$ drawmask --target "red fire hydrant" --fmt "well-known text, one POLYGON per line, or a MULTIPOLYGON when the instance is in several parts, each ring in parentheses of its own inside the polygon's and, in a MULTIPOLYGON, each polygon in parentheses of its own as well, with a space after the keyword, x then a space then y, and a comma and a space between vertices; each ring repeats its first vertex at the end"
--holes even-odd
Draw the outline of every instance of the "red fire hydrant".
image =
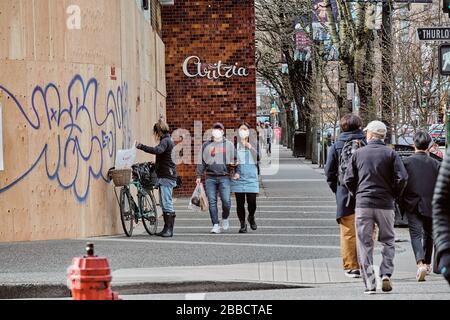
POLYGON ((88 243, 86 249, 87 255, 83 257, 72 258, 72 264, 68 270, 68 285, 71 290, 73 300, 120 300, 119 295, 111 290, 111 283, 112 277, 110 267, 107 259, 102 257, 98 257, 94 255, 94 246, 92 243, 88 243))

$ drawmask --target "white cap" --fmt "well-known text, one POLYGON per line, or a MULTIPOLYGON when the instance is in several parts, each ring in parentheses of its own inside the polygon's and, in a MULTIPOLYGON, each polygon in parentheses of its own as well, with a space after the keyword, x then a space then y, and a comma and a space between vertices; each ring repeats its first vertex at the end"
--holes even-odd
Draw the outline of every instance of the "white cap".
POLYGON ((378 135, 386 136, 387 132, 387 128, 385 124, 383 122, 379 121, 373 121, 368 124, 368 126, 364 129, 365 133, 367 131, 369 131, 378 135))

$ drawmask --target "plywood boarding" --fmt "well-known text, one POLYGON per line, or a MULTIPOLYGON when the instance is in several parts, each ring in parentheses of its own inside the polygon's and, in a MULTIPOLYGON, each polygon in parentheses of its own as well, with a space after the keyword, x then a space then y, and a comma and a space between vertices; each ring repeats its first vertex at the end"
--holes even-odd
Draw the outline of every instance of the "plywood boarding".
POLYGON ((0 1, 0 59, 4 59, 8 58, 13 59, 25 59, 25 48, 26 46, 24 36, 23 27, 25 19, 23 12, 23 1, 0 1))
POLYGON ((165 46, 161 38, 155 33, 156 45, 156 57, 157 61, 156 65, 157 81, 157 90, 164 96, 166 96, 166 83, 165 62, 165 46))
MULTIPOLYGON (((30 162, 28 155, 29 138, 28 133, 29 124, 21 115, 16 106, 16 102, 4 91, 0 90, 0 102, 3 106, 4 128, 3 127, 4 157, 4 171, 0 171, 0 188, 18 179, 23 171, 25 172, 30 162)), ((29 180, 21 181, 20 190, 8 190, 8 196, 0 195, 1 220, 0 225, 0 237, 6 241, 11 241, 18 238, 27 237, 30 232, 30 227, 27 222, 29 219, 29 212, 26 208, 27 200, 27 190, 29 190, 29 180)), ((17 61, 2 62, 1 70, 2 78, 18 84, 15 89, 15 98, 20 101, 24 102, 27 96, 26 87, 26 66, 25 62, 17 61)))
MULTIPOLYGON (((158 101, 164 100, 164 95, 157 98, 155 61, 157 56, 154 33, 133 0, 67 1, 69 0, 0 1, 0 12, 11 14, 11 20, 0 19, 0 85, 10 91, 18 103, 0 88, 0 101, 3 105, 5 122, 4 133, 5 157, 5 170, 0 174, 0 241, 14 241, 69 238, 113 234, 121 232, 117 206, 112 186, 103 180, 108 169, 113 166, 114 158, 109 151, 131 146, 135 139, 148 144, 155 144, 151 129, 158 116, 158 101), (65 9, 70 4, 79 5, 82 9, 82 31, 67 30, 65 9), (111 66, 115 66, 116 79, 111 78, 111 66), (12 39, 20 39, 20 44, 12 43, 12 39), (19 179, 13 187, 9 185, 19 179), (106 116, 112 112, 115 116, 106 116)), ((150 155, 140 154, 138 161, 154 160, 150 155)))

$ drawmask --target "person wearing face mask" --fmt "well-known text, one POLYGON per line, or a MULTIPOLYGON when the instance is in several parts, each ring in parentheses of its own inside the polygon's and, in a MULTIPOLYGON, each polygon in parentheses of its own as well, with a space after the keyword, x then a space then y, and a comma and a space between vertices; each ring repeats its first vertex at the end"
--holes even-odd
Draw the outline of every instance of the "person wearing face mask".
POLYGON ((239 128, 239 136, 237 144, 237 163, 239 163, 239 172, 234 175, 231 185, 231 191, 235 194, 237 206, 237 212, 240 223, 240 228, 239 233, 247 233, 245 202, 247 199, 248 211, 248 221, 252 230, 257 230, 257 225, 255 221, 255 215, 257 207, 256 199, 259 192, 258 165, 260 159, 259 148, 257 147, 257 143, 253 144, 250 143, 250 132, 251 126, 244 122, 239 128))
MULTIPOLYGON (((230 167, 234 165, 235 153, 234 144, 224 137, 224 126, 220 123, 215 123, 212 129, 212 139, 203 144, 198 160, 196 172, 197 180, 197 184, 200 184, 204 174, 206 175, 205 182, 206 193, 209 204, 209 211, 213 227, 211 233, 217 234, 228 230, 230 226, 228 220, 231 208, 231 190, 230 167), (217 193, 219 193, 222 203, 222 225, 219 226, 218 210, 217 203, 217 193)), ((239 166, 236 166, 236 173, 239 173, 239 166)))

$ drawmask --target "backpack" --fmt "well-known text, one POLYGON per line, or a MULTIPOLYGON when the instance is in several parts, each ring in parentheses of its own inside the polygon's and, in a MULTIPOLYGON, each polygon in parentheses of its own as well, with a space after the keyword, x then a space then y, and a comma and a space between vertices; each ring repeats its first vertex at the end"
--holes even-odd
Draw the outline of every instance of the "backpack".
POLYGON ((150 188, 154 187, 157 183, 158 181, 158 177, 157 177, 155 164, 151 162, 145 162, 147 163, 142 163, 133 165, 132 168, 132 172, 133 180, 138 181, 141 183, 144 188, 150 188))
POLYGON ((361 148, 365 146, 366 144, 363 140, 355 139, 356 140, 347 141, 344 145, 341 151, 341 153, 339 159, 338 175, 339 183, 340 185, 344 185, 344 177, 347 169, 350 165, 351 163, 350 162, 353 155, 356 151, 356 150, 361 148))

